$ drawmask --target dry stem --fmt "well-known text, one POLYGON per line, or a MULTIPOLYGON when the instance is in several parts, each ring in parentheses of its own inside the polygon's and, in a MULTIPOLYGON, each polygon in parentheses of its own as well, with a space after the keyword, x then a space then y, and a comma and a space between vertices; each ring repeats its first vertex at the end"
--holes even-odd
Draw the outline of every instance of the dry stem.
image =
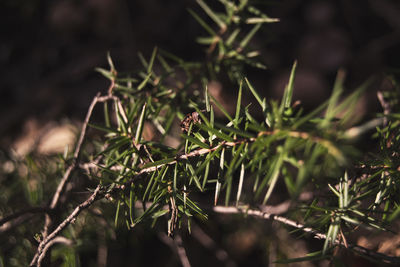
MULTIPOLYGON (((215 206, 213 210, 218 213, 235 214, 245 214, 259 218, 277 221, 301 230, 304 232, 311 234, 314 238, 324 240, 326 239, 326 235, 310 227, 306 227, 306 226, 302 224, 278 215, 273 214, 245 208, 237 207, 215 206)), ((389 256, 381 253, 370 250, 364 247, 349 243, 346 242, 346 244, 341 243, 339 239, 334 240, 334 244, 348 248, 361 255, 369 257, 376 260, 379 259, 386 263, 391 264, 400 265, 400 258, 396 257, 389 256)))

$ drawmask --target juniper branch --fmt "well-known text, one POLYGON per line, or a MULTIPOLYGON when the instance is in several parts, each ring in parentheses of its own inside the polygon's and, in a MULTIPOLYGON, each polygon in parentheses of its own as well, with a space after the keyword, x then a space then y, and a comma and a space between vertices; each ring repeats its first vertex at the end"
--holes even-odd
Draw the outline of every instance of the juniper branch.
MULTIPOLYGON (((161 168, 166 165, 174 165, 180 161, 208 154, 220 148, 230 147, 234 147, 243 143, 252 143, 256 141, 258 137, 269 135, 273 135, 277 134, 281 132, 285 132, 291 137, 303 139, 309 139, 326 147, 333 154, 337 154, 341 155, 341 152, 336 148, 332 142, 326 139, 320 137, 314 136, 306 132, 294 131, 286 131, 277 129, 272 131, 263 131, 258 133, 257 138, 250 138, 235 140, 232 142, 226 141, 222 141, 217 145, 213 147, 209 148, 201 148, 193 150, 189 153, 177 154, 174 159, 167 163, 162 163, 158 165, 149 167, 144 167, 135 175, 139 176, 143 174, 153 172, 161 168)), ((85 170, 94 169, 98 169, 99 166, 104 168, 106 166, 98 164, 98 161, 81 164, 80 163, 79 167, 85 170)), ((118 166, 112 166, 111 170, 117 171, 126 167, 118 166)), ((128 181, 127 183, 131 183, 135 178, 128 181)))

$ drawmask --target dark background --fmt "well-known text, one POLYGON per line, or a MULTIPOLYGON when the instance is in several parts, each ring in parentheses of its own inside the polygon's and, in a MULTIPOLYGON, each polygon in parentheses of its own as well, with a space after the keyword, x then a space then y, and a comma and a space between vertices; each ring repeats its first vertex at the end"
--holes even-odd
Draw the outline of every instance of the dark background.
MULTIPOLYGON (((90 100, 98 90, 105 92, 108 82, 93 70, 98 66, 106 67, 106 52, 110 51, 118 70, 129 71, 140 65, 136 54, 140 51, 148 56, 156 45, 187 60, 203 59, 205 48, 195 43, 195 37, 205 33, 187 11, 188 7, 206 16, 193 0, 162 0, 133 1, 121 0, 87 0, 83 1, 63 0, 1 0, 0 5, 1 37, 0 46, 0 67, 1 71, 0 94, 0 134, 2 147, 7 146, 19 132, 25 121, 33 117, 39 120, 58 120, 65 117, 82 120, 90 100)), ((280 18, 282 22, 266 25, 252 43, 259 49, 269 70, 260 72, 250 70, 248 74, 258 90, 264 90, 265 94, 278 95, 286 81, 291 65, 296 58, 300 64, 296 79, 297 85, 297 97, 308 103, 319 103, 328 96, 338 69, 343 67, 348 73, 346 83, 349 88, 354 88, 372 76, 381 77, 384 72, 398 70, 398 62, 400 35, 400 9, 397 1, 378 0, 366 1, 259 1, 258 7, 272 17, 280 18)), ((208 1, 218 7, 218 1, 208 1)), ((377 82, 375 90, 381 85, 377 82)))
MULTIPOLYGON (((185 9, 190 7, 200 14, 206 16, 193 0, 153 0, 139 1, 117 0, 0 0, 1 37, 0 42, 0 147, 6 150, 15 139, 24 134, 23 130, 29 120, 35 119, 40 122, 57 121, 67 118, 82 121, 92 98, 99 91, 106 92, 109 82, 94 70, 95 67, 107 67, 106 55, 109 50, 118 70, 127 71, 133 70, 141 65, 136 55, 139 51, 149 56, 155 45, 188 60, 202 60, 205 48, 195 43, 195 37, 206 34, 185 9)), ((328 98, 338 69, 342 68, 347 71, 346 87, 352 90, 371 77, 375 78, 360 112, 380 111, 375 92, 382 89, 385 73, 399 73, 400 29, 400 9, 398 1, 375 0, 369 1, 307 1, 285 0, 281 1, 259 1, 258 7, 270 16, 280 18, 281 22, 267 25, 255 37, 253 45, 259 49, 268 69, 263 71, 248 69, 248 76, 258 90, 272 97, 278 97, 286 82, 292 64, 297 58, 299 66, 296 78, 296 98, 300 98, 306 105, 315 106, 328 98)), ((118 266, 124 262, 120 256, 132 253, 131 249, 139 247, 144 251, 136 254, 136 263, 149 264, 146 249, 160 246, 160 259, 153 258, 154 264, 160 264, 159 260, 169 257, 169 250, 159 243, 147 240, 158 237, 140 228, 136 233, 121 233, 108 258, 118 266), (136 247, 130 243, 141 244, 136 247)), ((239 266, 246 266, 250 262, 257 264, 265 263, 265 259, 257 259, 265 252, 257 251, 258 245, 246 250, 244 240, 252 235, 254 241, 261 223, 251 224, 259 228, 246 232, 249 226, 245 223, 238 229, 226 229, 240 223, 231 224, 222 217, 218 227, 208 226, 214 236, 223 235, 225 231, 234 233, 228 241, 230 249, 239 266), (235 239, 238 233, 246 236, 235 239), (233 248, 236 239, 238 248, 233 248)), ((188 252, 193 259, 202 260, 202 251, 188 241, 192 249, 188 252)), ((175 255, 168 265, 175 266, 178 261, 175 255)), ((225 88, 227 95, 237 89, 225 88)), ((219 7, 217 1, 210 1, 214 6, 219 7)), ((86 260, 95 256, 88 253, 86 260)))

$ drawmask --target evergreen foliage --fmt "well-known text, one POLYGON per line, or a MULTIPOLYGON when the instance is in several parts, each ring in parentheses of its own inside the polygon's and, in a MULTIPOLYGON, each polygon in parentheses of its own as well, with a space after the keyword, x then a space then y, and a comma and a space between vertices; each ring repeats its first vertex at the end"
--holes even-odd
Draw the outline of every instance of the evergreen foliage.
MULTIPOLYGON (((281 101, 265 99, 246 76, 245 67, 265 68, 250 46, 251 39, 264 24, 279 21, 264 14, 248 1, 241 1, 237 4, 227 0, 220 0, 224 13, 216 13, 202 0, 196 0, 208 18, 201 13, 188 10, 209 35, 198 38, 198 42, 207 46, 205 62, 188 62, 156 47, 150 56, 138 55, 144 68, 134 73, 119 72, 108 54, 109 69, 96 69, 111 82, 106 94, 96 96, 91 105, 75 150, 67 152, 60 158, 30 158, 17 164, 31 169, 26 178, 16 171, 7 175, 18 181, 13 192, 2 182, 2 214, 12 214, 22 208, 12 204, 21 190, 27 205, 38 208, 25 214, 40 217, 37 213, 46 213, 45 229, 34 227, 40 245, 31 264, 39 266, 55 241, 69 245, 70 240, 88 241, 83 232, 87 223, 94 222, 99 214, 86 214, 86 220, 81 219, 80 214, 85 209, 101 209, 110 227, 126 227, 134 230, 140 223, 149 227, 159 224, 166 224, 166 231, 173 239, 176 232, 190 230, 192 221, 206 221, 210 212, 221 213, 240 213, 275 220, 296 230, 293 234, 303 238, 303 234, 325 240, 318 251, 298 259, 278 259, 282 263, 326 259, 332 259, 338 248, 345 248, 377 262, 398 264, 399 259, 378 253, 348 242, 348 236, 363 231, 396 231, 390 225, 397 220, 400 211, 399 202, 399 124, 400 114, 398 109, 399 87, 393 79, 393 91, 379 93, 385 112, 356 125, 354 119, 356 104, 371 81, 365 83, 344 97, 344 71, 339 71, 330 98, 313 111, 306 112, 293 96, 297 62, 294 63, 281 101), (209 93, 208 83, 225 74, 235 86, 236 94, 235 112, 231 113, 209 93), (262 208, 283 200, 290 200, 290 207, 279 216, 261 212, 262 208), (79 203, 74 199, 69 184, 76 188, 90 188, 79 203), (362 145, 360 138, 367 138, 378 146, 366 152, 362 145), (102 108, 104 115, 103 121, 93 119, 92 114, 102 108), (251 96, 251 105, 243 104, 244 95, 251 96), (38 185, 31 186, 32 178, 38 185), (41 206, 49 200, 49 206, 41 206)), ((8 244, 1 256, 4 266, 25 265, 36 245, 29 227, 20 227, 15 236, 24 237, 23 243, 11 248, 8 244), (5 253, 11 253, 14 262, 5 258, 5 253)), ((52 255, 63 255, 63 261, 70 266, 79 265, 78 250, 64 246, 52 249, 52 255)), ((2 217, 2 226, 24 214, 2 217)), ((36 220, 43 224, 42 217, 36 220)))

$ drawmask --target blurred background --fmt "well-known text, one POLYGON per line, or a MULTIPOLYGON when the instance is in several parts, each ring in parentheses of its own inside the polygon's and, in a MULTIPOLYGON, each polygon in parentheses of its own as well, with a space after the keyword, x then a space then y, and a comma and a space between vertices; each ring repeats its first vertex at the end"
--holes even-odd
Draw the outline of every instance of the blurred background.
MULTIPOLYGON (((54 130, 64 122, 81 122, 93 97, 98 91, 106 92, 109 82, 95 71, 95 67, 107 67, 106 55, 109 50, 118 70, 132 71, 140 65, 137 55, 138 51, 148 56, 155 45, 188 61, 204 59, 205 47, 195 43, 195 38, 203 34, 203 30, 188 12, 186 8, 191 8, 200 14, 206 16, 193 0, 154 0, 138 1, 116 0, 1 0, 0 5, 1 36, 0 41, 0 149, 6 152, 11 148, 23 154, 29 153, 29 138, 50 129, 54 130)), ((347 72, 346 85, 350 90, 355 88, 371 77, 376 77, 359 112, 381 111, 375 92, 385 87, 384 73, 400 73, 400 6, 398 1, 381 0, 359 1, 322 1, 279 0, 273 1, 259 1, 258 7, 271 17, 279 18, 280 22, 264 26, 253 41, 253 46, 259 49, 268 70, 248 70, 248 77, 259 91, 268 96, 278 98, 287 81, 292 64, 297 59, 299 67, 296 78, 295 99, 301 99, 305 105, 316 106, 329 97, 338 69, 342 68, 347 72)), ((221 261, 227 266, 248 266, 249 261, 254 266, 269 264, 264 252, 259 249, 265 245, 257 236, 273 232, 273 226, 265 229, 265 222, 249 221, 242 224, 220 216, 218 225, 207 225, 209 234, 226 247, 229 253, 210 257, 209 266, 217 266, 221 261), (233 260, 225 255, 232 255, 233 260)), ((179 266, 179 260, 168 247, 168 241, 154 232, 148 233, 148 228, 140 228, 134 233, 121 233, 115 236, 109 254, 110 266, 126 266, 159 265, 161 260, 167 266, 179 266), (149 264, 146 250, 151 247, 160 248, 160 257, 151 259, 149 264), (121 258, 126 253, 135 255, 135 264, 131 265, 121 258)), ((187 240, 191 257, 200 261, 192 266, 200 266, 204 251, 211 251, 215 245, 201 245, 206 235, 200 227, 194 226, 195 241, 187 240)), ((83 247, 82 267, 96 262, 96 248, 83 247)), ((287 247, 302 256, 302 241, 293 241, 288 235, 286 244, 294 243, 293 247, 287 247)), ((224 88, 224 94, 236 93, 236 88, 224 88)), ((208 4, 218 6, 218 1, 209 0, 208 4)))
MULTIPOLYGON (((59 120, 65 118, 82 120, 90 100, 96 92, 105 90, 109 83, 95 71, 94 67, 106 67, 106 54, 109 50, 118 70, 129 71, 140 65, 137 55, 139 51, 148 56, 155 45, 188 60, 203 59, 205 48, 195 43, 195 37, 204 34, 203 30, 188 12, 186 8, 192 8, 200 14, 206 16, 193 0, 156 0, 136 1, 114 0, 30 0, 1 0, 0 5, 0 16, 2 33, 0 39, 0 66, 1 70, 0 95, 0 146, 5 148, 27 127, 36 119, 38 124, 43 121, 59 120)), ((273 96, 279 94, 287 80, 288 72, 294 60, 298 60, 299 68, 296 80, 296 98, 301 98, 305 104, 319 103, 328 97, 338 69, 343 67, 347 72, 346 84, 352 89, 373 76, 379 76, 388 71, 398 70, 399 64, 398 58, 400 45, 400 9, 398 1, 379 0, 361 1, 308 1, 286 0, 282 1, 259 1, 258 7, 270 16, 280 18, 280 22, 267 25, 255 37, 253 45, 260 50, 264 61, 269 69, 265 71, 252 70, 248 75, 258 89, 273 96)), ((218 1, 209 1, 211 5, 218 6, 218 1)))

